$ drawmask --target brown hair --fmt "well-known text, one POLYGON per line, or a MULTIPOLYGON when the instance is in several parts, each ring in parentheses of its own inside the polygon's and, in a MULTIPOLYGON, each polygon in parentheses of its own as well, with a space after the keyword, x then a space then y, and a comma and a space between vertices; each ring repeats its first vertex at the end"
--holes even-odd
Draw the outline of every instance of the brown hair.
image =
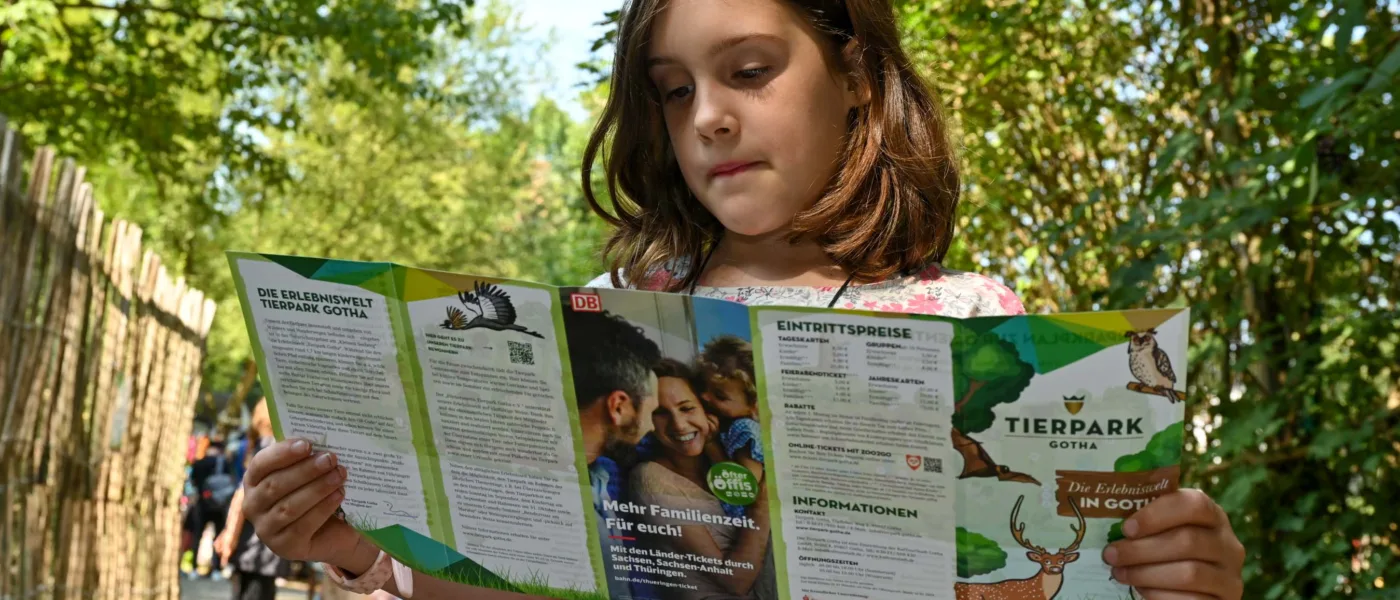
POLYGON ((706 344, 697 362, 701 377, 707 390, 712 383, 728 380, 736 380, 743 384, 748 404, 756 406, 757 396, 752 347, 750 343, 733 335, 723 335, 715 338, 706 344))
POLYGON ((683 362, 670 358, 662 358, 652 370, 659 379, 668 377, 682 379, 691 387, 691 391, 698 397, 703 390, 703 384, 695 370, 683 362))
MULTIPOLYGON (((793 218, 791 239, 812 238, 845 270, 864 281, 881 280, 897 272, 911 272, 944 258, 954 234, 954 212, 959 199, 959 178, 937 96, 921 79, 901 47, 891 0, 785 0, 829 41, 829 60, 840 60, 842 47, 853 42, 850 65, 859 81, 870 91, 870 102, 852 111, 842 166, 819 200, 793 218)), ((722 225, 696 200, 682 177, 647 74, 646 55, 652 24, 667 0, 630 0, 621 14, 609 98, 586 148, 582 168, 583 194, 594 211, 615 228, 603 251, 615 286, 627 281, 642 286, 668 261, 687 257, 695 266, 723 231, 722 225), (601 153, 611 211, 602 205, 591 187, 593 168, 601 153)), ((655 287, 680 292, 700 275, 697 268, 655 287)))

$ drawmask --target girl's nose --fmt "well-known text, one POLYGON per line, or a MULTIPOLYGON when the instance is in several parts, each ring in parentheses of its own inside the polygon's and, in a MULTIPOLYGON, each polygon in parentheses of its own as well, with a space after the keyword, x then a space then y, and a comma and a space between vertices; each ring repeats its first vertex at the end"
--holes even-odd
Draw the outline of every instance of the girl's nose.
POLYGON ((738 121, 722 100, 722 95, 709 90, 702 91, 698 86, 695 92, 695 125, 697 134, 703 139, 714 140, 732 136, 738 132, 738 121))

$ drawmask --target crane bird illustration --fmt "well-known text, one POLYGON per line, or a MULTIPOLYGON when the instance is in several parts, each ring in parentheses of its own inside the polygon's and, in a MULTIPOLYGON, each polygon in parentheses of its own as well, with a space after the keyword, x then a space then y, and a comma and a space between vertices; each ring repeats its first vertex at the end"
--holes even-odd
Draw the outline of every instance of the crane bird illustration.
POLYGON ((455 330, 464 330, 482 328, 497 331, 515 331, 543 339, 542 335, 516 323, 517 315, 508 293, 493 284, 477 282, 471 292, 458 292, 458 299, 466 310, 455 307, 447 307, 447 318, 441 325, 444 329, 455 330), (470 311, 475 315, 469 318, 466 311, 470 311))
POLYGON ((1155 328, 1139 332, 1126 332, 1125 337, 1129 338, 1128 352, 1130 373, 1139 381, 1128 383, 1128 388, 1135 391, 1165 396, 1171 403, 1185 400, 1185 395, 1174 388, 1177 378, 1172 368, 1170 359, 1166 353, 1157 343, 1155 328))

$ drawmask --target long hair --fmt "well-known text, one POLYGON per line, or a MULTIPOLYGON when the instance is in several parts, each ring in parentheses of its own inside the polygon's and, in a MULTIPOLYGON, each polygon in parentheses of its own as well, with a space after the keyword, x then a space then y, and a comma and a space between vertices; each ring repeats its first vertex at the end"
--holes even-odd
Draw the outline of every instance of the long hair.
MULTIPOLYGON (((825 39, 828 60, 849 69, 870 91, 870 102, 851 111, 842 164, 820 198, 793 218, 790 239, 814 239, 839 266, 863 281, 879 280, 942 260, 953 239, 960 181, 939 102, 902 49, 891 0, 784 0, 825 39), (854 52, 842 54, 847 44, 854 44, 854 52)), ((647 75, 646 58, 653 24, 666 0, 630 0, 621 13, 609 98, 587 145, 581 170, 584 195, 591 208, 614 228, 603 251, 615 286, 648 282, 667 262, 685 258, 694 266, 724 230, 720 222, 702 206, 685 183, 671 147, 661 111, 647 75), (602 160, 609 207, 605 207, 591 186, 594 165, 602 160)), ((686 289, 700 274, 693 267, 678 277, 653 285, 668 292, 686 289)))

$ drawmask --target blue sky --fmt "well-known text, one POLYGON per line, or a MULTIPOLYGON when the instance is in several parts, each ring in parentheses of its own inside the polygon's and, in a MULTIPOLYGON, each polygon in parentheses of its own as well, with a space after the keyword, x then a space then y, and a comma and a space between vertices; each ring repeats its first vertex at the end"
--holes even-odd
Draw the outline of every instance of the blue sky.
POLYGON ((510 0, 509 5, 519 13, 523 24, 531 28, 534 38, 552 40, 544 57, 544 70, 541 77, 527 88, 527 97, 531 99, 543 94, 557 101, 576 118, 586 117, 577 101, 578 86, 585 78, 573 65, 586 59, 593 41, 601 36, 602 28, 593 25, 603 18, 603 13, 620 7, 623 0, 510 0))

